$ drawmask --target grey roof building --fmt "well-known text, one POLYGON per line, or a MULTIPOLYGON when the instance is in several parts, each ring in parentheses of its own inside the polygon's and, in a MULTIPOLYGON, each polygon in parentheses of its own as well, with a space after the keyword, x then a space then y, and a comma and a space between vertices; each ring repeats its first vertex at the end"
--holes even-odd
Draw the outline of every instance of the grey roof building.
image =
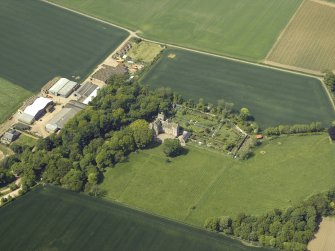
POLYGON ((20 135, 21 134, 17 131, 15 130, 10 130, 6 132, 1 139, 1 143, 6 144, 10 144, 16 140, 20 135))
POLYGON ((98 87, 98 86, 90 82, 87 82, 83 84, 74 92, 74 96, 76 96, 81 103, 83 101, 92 94, 98 87))
POLYGON ((79 84, 75 82, 69 80, 65 78, 60 78, 48 91, 48 92, 56 96, 59 96, 67 98, 70 94, 78 88, 79 84))
POLYGON ((45 127, 48 132, 52 133, 64 128, 65 124, 79 112, 84 109, 87 106, 77 101, 72 100, 64 106, 64 108, 58 113, 47 123, 45 127))

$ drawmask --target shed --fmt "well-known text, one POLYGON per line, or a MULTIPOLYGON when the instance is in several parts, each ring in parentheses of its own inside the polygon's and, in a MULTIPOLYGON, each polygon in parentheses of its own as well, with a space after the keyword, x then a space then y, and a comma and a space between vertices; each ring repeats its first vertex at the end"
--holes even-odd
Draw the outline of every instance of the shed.
POLYGON ((79 85, 78 84, 78 83, 71 81, 65 78, 61 78, 49 89, 49 93, 50 93, 56 96, 59 96, 67 98, 72 92, 76 90, 79 85))
POLYGON ((264 136, 262 134, 258 134, 257 136, 256 134, 256 139, 263 139, 264 136))
POLYGON ((62 129, 68 121, 76 115, 80 110, 72 108, 63 108, 60 112, 53 117, 45 126, 47 131, 50 132, 55 132, 58 130, 62 129))
POLYGON ((14 130, 10 130, 6 132, 1 139, 1 142, 4 144, 10 144, 16 140, 20 135, 20 133, 18 131, 14 130))
POLYGON ((87 105, 87 104, 93 100, 97 95, 99 89, 100 89, 98 86, 85 100, 84 99, 82 103, 87 105))

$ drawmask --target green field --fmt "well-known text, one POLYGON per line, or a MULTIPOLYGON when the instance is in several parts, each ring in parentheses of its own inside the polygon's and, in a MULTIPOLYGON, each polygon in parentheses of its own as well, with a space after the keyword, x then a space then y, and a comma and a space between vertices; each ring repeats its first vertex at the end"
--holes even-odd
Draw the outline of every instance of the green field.
POLYGON ((17 109, 18 109, 24 100, 33 95, 33 93, 17 85, 15 85, 1 78, 0 79, 0 86, 2 91, 0 91, 0 123, 4 121, 7 118, 17 109))
POLYGON ((106 198, 133 206, 175 219, 202 226, 208 216, 235 215, 241 212, 259 215, 275 208, 285 208, 304 199, 310 195, 328 189, 334 185, 335 168, 333 164, 335 160, 335 144, 330 143, 328 136, 324 134, 316 136, 293 136, 280 138, 256 149, 255 156, 247 161, 239 161, 215 152, 211 152, 194 147, 190 147, 187 155, 174 158, 171 163, 166 163, 161 147, 144 151, 138 154, 132 154, 128 161, 108 170, 101 188, 107 193, 106 198))
POLYGON ((206 51, 254 60, 259 60, 264 58, 291 17, 301 2, 300 0, 254 0, 250 1, 242 0, 209 0, 205 1, 201 0, 184 1, 172 0, 157 1, 153 0, 145 0, 141 1, 133 0, 126 1, 122 0, 77 0, 73 1, 63 0, 51 0, 51 1, 129 28, 135 31, 141 30, 139 34, 145 37, 163 42, 176 44, 206 51))
POLYGON ((319 121, 327 125, 335 118, 335 114, 325 90, 318 79, 281 71, 233 61, 177 49, 168 49, 163 54, 161 58, 143 78, 142 83, 157 87, 163 86, 170 87, 181 94, 186 98, 192 98, 197 102, 199 98, 203 98, 207 101, 216 104, 218 99, 224 99, 235 104, 235 108, 247 107, 260 125, 264 127, 280 124, 309 123, 313 121, 319 121), (175 58, 169 58, 169 55, 175 55, 175 58))
POLYGON ((33 92, 37 92, 47 81, 58 75, 73 79, 77 77, 83 78, 88 74, 128 36, 127 32, 88 18, 36 0, 1 0, 0 5, 0 28, 1 32, 0 41, 1 54, 0 61, 0 78, 8 81, 0 80, 1 91, 0 96, 0 122, 18 108, 22 102, 33 92), (11 85, 10 82, 17 86, 11 85))
POLYGON ((40 187, 0 209, 0 233, 2 237, 0 244, 0 250, 114 250, 131 251, 138 250, 155 251, 159 250, 166 251, 174 250, 189 251, 212 251, 216 250, 229 251, 267 250, 269 249, 247 247, 234 240, 216 234, 193 228, 140 212, 111 203, 52 187, 40 187))

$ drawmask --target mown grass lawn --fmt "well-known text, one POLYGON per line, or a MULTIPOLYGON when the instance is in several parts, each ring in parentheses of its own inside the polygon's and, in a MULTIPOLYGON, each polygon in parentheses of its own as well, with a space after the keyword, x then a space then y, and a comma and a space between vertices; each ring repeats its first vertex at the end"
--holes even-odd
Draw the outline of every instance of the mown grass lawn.
POLYGON ((0 244, 1 250, 115 250, 131 251, 138 250, 155 251, 159 250, 166 251, 177 250, 184 251, 237 251, 270 250, 263 248, 256 248, 244 246, 237 241, 212 233, 186 226, 111 203, 58 188, 46 186, 38 188, 0 209, 0 233, 2 237, 0 244))
POLYGON ((1 123, 17 110, 22 104, 24 100, 33 95, 33 93, 4 79, 0 78, 0 89, 1 87, 0 96, 0 123, 1 123))
POLYGON ((293 136, 280 138, 273 141, 256 149, 254 157, 247 161, 238 161, 218 153, 201 150, 195 147, 190 147, 187 155, 173 159, 171 163, 167 163, 160 147, 144 151, 140 153, 131 155, 128 162, 119 164, 105 173, 105 178, 100 188, 106 192, 106 198, 120 202, 171 218, 202 226, 206 218, 210 216, 235 215, 241 212, 252 214, 261 214, 274 208, 285 208, 315 193, 326 190, 334 185, 335 169, 333 165, 335 158, 335 144, 330 143, 327 134, 313 136, 293 136))
POLYGON ((140 1, 132 0, 127 1, 121 0, 78 0, 74 1, 62 0, 51 0, 51 1, 80 11, 130 28, 135 31, 140 30, 140 34, 148 38, 198 49, 253 60, 258 60, 264 58, 276 40, 278 35, 282 31, 301 2, 300 0, 254 0, 250 1, 242 0, 206 0, 194 0, 190 1, 170 0, 159 1, 153 0, 144 0, 140 1))
POLYGON ((141 81, 143 84, 147 84, 155 88, 163 86, 168 87, 179 93, 186 99, 191 98, 197 103, 200 97, 206 101, 216 104, 219 99, 225 99, 226 101, 234 103, 237 110, 243 107, 247 107, 256 120, 263 128, 274 125, 283 124, 310 123, 314 121, 322 122, 325 126, 335 119, 335 112, 332 106, 325 90, 318 79, 314 78, 248 64, 238 62, 177 49, 166 49, 159 60, 148 73, 145 74, 141 81))

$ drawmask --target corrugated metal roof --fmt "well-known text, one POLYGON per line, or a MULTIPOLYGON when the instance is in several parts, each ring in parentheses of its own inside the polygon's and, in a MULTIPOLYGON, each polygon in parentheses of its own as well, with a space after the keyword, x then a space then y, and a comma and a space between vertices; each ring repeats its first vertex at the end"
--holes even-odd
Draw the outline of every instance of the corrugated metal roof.
POLYGON ((32 116, 28 114, 23 113, 23 115, 22 113, 18 120, 21 122, 25 123, 26 124, 32 124, 34 120, 34 116, 32 116))
POLYGON ((70 95, 78 84, 77 83, 72 81, 68 81, 58 92, 59 95, 66 97, 70 95))
POLYGON ((49 92, 55 95, 58 95, 58 93, 69 81, 69 80, 65 78, 62 78, 58 80, 49 90, 49 92))
POLYGON ((79 110, 71 108, 64 108, 57 114, 47 123, 46 128, 49 131, 55 131, 58 129, 62 129, 66 123, 68 121, 76 115, 79 111, 79 110))
POLYGON ((93 97, 94 99, 97 95, 97 93, 100 88, 98 86, 83 102, 83 104, 87 104, 86 105, 93 100, 93 97))

